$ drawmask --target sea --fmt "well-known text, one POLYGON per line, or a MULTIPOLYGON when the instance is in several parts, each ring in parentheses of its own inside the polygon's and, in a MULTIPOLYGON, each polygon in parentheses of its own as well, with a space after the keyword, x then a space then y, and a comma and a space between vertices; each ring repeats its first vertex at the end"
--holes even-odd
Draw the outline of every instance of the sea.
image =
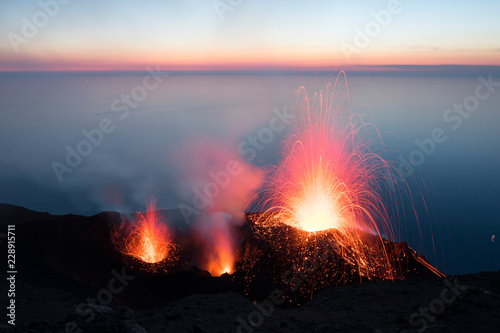
MULTIPOLYGON (((229 156, 239 156, 256 167, 265 169, 280 162, 283 138, 287 136, 287 122, 275 123, 296 109, 298 88, 303 86, 310 97, 326 89, 327 81, 337 79, 338 72, 291 73, 205 72, 164 72, 151 68, 149 72, 58 72, 0 73, 0 202, 54 214, 74 214, 93 215, 105 210, 132 211, 145 209, 147 199, 154 195, 159 208, 177 209, 186 196, 181 175, 190 159, 183 159, 197 141, 212 142, 232 151, 229 156)), ((413 206, 415 213, 392 217, 395 224, 404 224, 409 232, 398 234, 396 240, 407 242, 440 270, 449 275, 500 270, 500 74, 484 72, 459 75, 444 73, 351 72, 341 73, 342 89, 349 94, 350 112, 362 114, 364 119, 377 128, 384 143, 382 155, 388 160, 405 166, 402 173, 390 187, 408 197, 400 203, 406 211, 413 206)), ((390 207, 398 203, 386 202, 390 207)))

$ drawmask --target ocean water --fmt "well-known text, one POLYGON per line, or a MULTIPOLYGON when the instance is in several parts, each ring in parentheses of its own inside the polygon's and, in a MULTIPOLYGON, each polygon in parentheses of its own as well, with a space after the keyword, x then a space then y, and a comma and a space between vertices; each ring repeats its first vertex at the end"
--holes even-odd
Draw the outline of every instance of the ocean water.
MULTIPOLYGON (((157 197, 159 207, 173 209, 183 200, 182 172, 184 155, 194 141, 212 141, 235 150, 235 154, 249 151, 249 137, 270 126, 270 122, 278 113, 282 115, 291 111, 297 88, 304 85, 310 93, 324 89, 326 75, 302 75, 194 74, 172 73, 154 78, 145 73, 94 74, 82 73, 2 73, 0 77, 0 202, 57 214, 94 214, 107 209, 133 211, 144 208, 146 199, 152 194, 157 197), (79 149, 87 155, 76 158, 66 156, 79 149), (127 95, 136 97, 126 101, 127 95), (95 134, 99 128, 103 136, 95 134)), ((436 76, 361 74, 347 74, 352 111, 364 114, 378 128, 387 147, 386 159, 405 162, 412 156, 416 166, 405 179, 415 199, 423 241, 413 233, 401 235, 399 240, 407 241, 446 274, 459 274, 500 269, 500 87, 480 88, 481 100, 473 97, 480 82, 477 76, 436 76), (465 104, 471 111, 453 112, 453 105, 465 104)), ((252 163, 261 166, 277 163, 281 139, 286 133, 286 128, 278 132, 252 155, 252 163)), ((404 221, 409 230, 417 231, 417 221, 407 215, 404 221)), ((493 81, 500 81, 500 77, 493 76, 493 81)))

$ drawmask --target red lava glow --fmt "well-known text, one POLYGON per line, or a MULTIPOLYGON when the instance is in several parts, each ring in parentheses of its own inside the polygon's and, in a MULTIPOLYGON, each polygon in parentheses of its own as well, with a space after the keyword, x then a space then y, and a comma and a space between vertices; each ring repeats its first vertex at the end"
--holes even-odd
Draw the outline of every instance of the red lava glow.
POLYGON ((235 260, 234 249, 234 236, 231 229, 231 222, 226 214, 219 212, 205 214, 204 218, 199 220, 195 228, 195 233, 201 247, 202 251, 200 259, 200 263, 201 267, 208 271, 213 276, 220 276, 225 273, 233 273, 235 260))
POLYGON ((157 211, 154 199, 148 204, 146 213, 137 213, 135 220, 128 225, 120 234, 115 235, 115 243, 121 252, 151 264, 161 262, 168 256, 170 247, 170 240, 168 227, 162 220, 157 211))
POLYGON ((232 247, 225 236, 215 237, 215 242, 218 244, 213 247, 213 253, 209 257, 207 266, 207 270, 209 271, 212 276, 219 276, 225 273, 232 273, 234 261, 233 252, 232 247))
POLYGON ((381 253, 381 261, 370 257, 368 241, 362 234, 378 234, 379 244, 383 242, 382 235, 393 236, 392 228, 381 196, 381 188, 385 175, 390 167, 379 154, 383 145, 380 135, 374 125, 365 122, 360 114, 351 114, 347 83, 345 73, 341 72, 336 79, 330 78, 325 91, 318 92, 310 99, 304 87, 299 88, 295 105, 298 115, 297 120, 292 124, 291 135, 283 142, 283 157, 272 175, 268 189, 264 193, 261 209, 274 214, 265 215, 259 223, 264 226, 268 223, 283 223, 308 232, 320 232, 326 230, 336 230, 332 240, 342 247, 344 255, 354 258, 361 274, 368 277, 381 269, 391 275, 386 253, 381 253))

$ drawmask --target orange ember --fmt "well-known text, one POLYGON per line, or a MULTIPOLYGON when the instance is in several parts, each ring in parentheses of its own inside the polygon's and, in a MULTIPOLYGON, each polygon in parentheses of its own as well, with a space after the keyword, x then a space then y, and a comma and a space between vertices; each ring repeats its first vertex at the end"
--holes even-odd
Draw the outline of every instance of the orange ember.
POLYGON ((168 256, 170 247, 169 232, 168 228, 164 223, 158 213, 155 206, 154 200, 148 204, 147 212, 143 213, 138 213, 135 220, 126 228, 126 232, 122 234, 125 239, 118 242, 120 251, 125 254, 135 257, 147 263, 157 263, 162 261, 168 256))

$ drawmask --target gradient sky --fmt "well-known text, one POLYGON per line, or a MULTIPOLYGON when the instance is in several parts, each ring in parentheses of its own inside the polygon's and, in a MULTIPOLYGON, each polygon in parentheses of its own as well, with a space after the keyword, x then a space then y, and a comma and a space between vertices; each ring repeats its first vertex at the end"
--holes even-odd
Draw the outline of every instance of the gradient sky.
MULTIPOLYGON (((341 50, 342 43, 353 45, 357 27, 363 30, 368 22, 373 21, 372 12, 388 9, 388 1, 353 1, 243 0, 221 20, 211 0, 147 0, 71 1, 60 6, 59 12, 48 20, 48 24, 40 28, 37 34, 19 46, 19 53, 15 52, 9 39, 14 33, 22 37, 23 17, 33 22, 33 15, 42 10, 37 0, 1 1, 0 6, 0 71, 33 70, 143 70, 148 65, 161 65, 163 69, 276 69, 283 68, 316 69, 343 66, 368 65, 423 65, 452 64, 475 65, 500 65, 500 0, 463 1, 400 0, 401 13, 392 16, 391 22, 372 38, 369 45, 363 48, 348 61, 341 50)), ((215 0, 225 4, 230 0, 215 0)), ((41 2, 51 2, 56 0, 41 0, 41 2)))

